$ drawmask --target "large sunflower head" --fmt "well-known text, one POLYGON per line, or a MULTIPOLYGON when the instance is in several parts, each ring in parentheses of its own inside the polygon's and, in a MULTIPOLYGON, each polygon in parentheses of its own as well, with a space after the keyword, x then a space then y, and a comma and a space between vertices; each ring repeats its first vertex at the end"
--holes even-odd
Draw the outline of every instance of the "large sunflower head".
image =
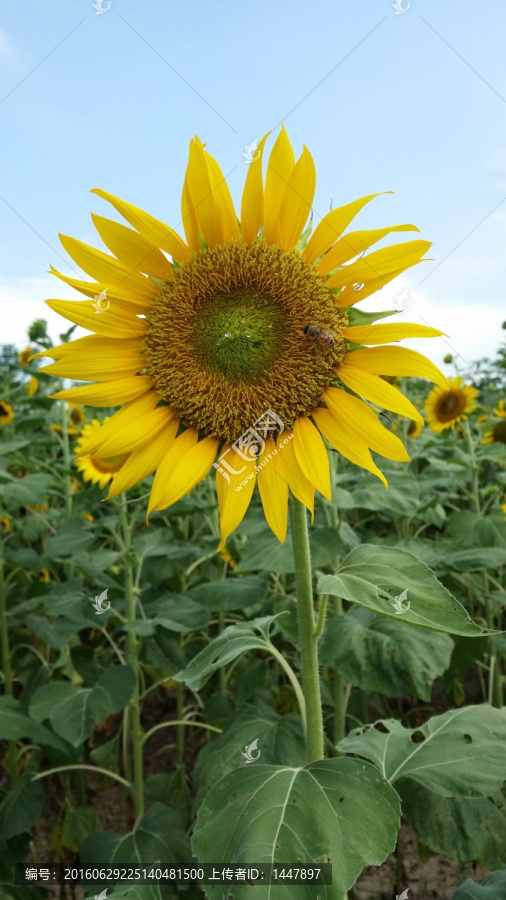
POLYGON ((51 308, 94 333, 43 353, 57 360, 45 369, 58 376, 98 382, 58 393, 55 397, 96 406, 122 406, 107 422, 80 439, 78 454, 95 460, 126 457, 110 486, 111 498, 155 472, 148 511, 167 508, 200 482, 214 465, 221 518, 221 546, 243 518, 257 482, 267 521, 281 541, 285 539, 289 490, 312 510, 315 488, 330 498, 330 478, 326 441, 343 456, 386 481, 369 451, 394 460, 409 460, 402 442, 383 425, 366 401, 421 422, 421 415, 396 387, 381 376, 421 376, 447 387, 446 377, 420 353, 398 346, 384 346, 406 337, 433 337, 442 333, 425 325, 371 324, 374 318, 355 311, 354 305, 421 260, 431 244, 422 240, 403 241, 363 255, 368 248, 392 233, 419 230, 410 223, 369 230, 346 231, 352 220, 377 194, 369 195, 331 211, 320 221, 308 241, 305 228, 312 206, 315 187, 315 166, 306 146, 297 161, 283 127, 269 156, 263 179, 264 136, 247 171, 239 222, 221 168, 198 138, 192 139, 182 194, 182 219, 185 241, 176 231, 131 204, 97 189, 131 227, 97 215, 92 218, 109 254, 62 235, 63 247, 94 281, 81 281, 53 272, 90 299, 82 302, 50 300, 51 308))
MULTIPOLYGON (((96 484, 101 488, 105 487, 120 470, 126 458, 126 455, 106 458, 86 456, 82 455, 82 448, 101 429, 102 425, 97 419, 93 419, 90 424, 85 425, 75 446, 75 463, 77 468, 82 474, 84 480, 96 484)), ((76 493, 79 488, 77 481, 72 492, 76 493)), ((105 418, 104 424, 108 422, 109 418, 105 418)))
POLYGON ((439 386, 432 390, 426 400, 424 408, 428 425, 433 432, 439 433, 449 428, 453 429, 456 424, 466 418, 475 407, 478 394, 478 390, 469 385, 463 386, 463 377, 456 377, 449 380, 448 386, 439 386))

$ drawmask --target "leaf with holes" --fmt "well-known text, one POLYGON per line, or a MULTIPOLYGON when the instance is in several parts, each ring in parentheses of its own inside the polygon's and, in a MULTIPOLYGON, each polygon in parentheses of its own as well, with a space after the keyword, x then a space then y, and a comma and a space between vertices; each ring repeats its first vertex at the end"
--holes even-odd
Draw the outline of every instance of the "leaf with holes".
POLYGON ((506 741, 506 709, 496 709, 486 704, 455 709, 434 717, 417 729, 406 729, 396 720, 384 720, 352 732, 337 745, 342 752, 356 754, 373 762, 387 781, 392 784, 401 778, 410 778, 442 796, 465 796, 470 797, 489 796, 497 792, 506 778, 506 756, 502 750, 506 741), (378 731, 377 725, 382 726, 386 731, 378 731))
MULTIPOLYGON (((295 768, 258 765, 245 766, 235 770, 215 784, 205 797, 198 813, 192 847, 200 863, 216 862, 232 866, 238 864, 278 863, 295 865, 330 861, 333 865, 333 885, 316 887, 309 885, 296 886, 298 900, 340 900, 366 865, 380 865, 394 848, 399 825, 400 808, 398 796, 372 765, 358 760, 336 758, 317 761, 303 768, 295 768)), ((227 888, 227 897, 245 900, 251 895, 248 885, 230 884, 227 888)), ((294 887, 276 886, 276 900, 292 900, 294 887)), ((268 885, 255 887, 255 899, 266 900, 274 893, 268 885)), ((211 886, 206 889, 209 900, 219 900, 223 895, 223 887, 211 886)))

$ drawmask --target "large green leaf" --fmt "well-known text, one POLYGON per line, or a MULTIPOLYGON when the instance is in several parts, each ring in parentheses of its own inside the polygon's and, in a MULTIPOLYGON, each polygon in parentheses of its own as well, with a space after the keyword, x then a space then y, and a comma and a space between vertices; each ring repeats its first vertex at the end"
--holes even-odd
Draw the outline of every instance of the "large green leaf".
MULTIPOLYGON (((333 885, 318 887, 318 897, 327 900, 339 900, 354 883, 365 865, 380 865, 394 848, 399 824, 399 797, 373 767, 358 760, 341 758, 317 761, 303 768, 248 765, 238 768, 214 785, 205 797, 198 814, 192 845, 199 862, 225 862, 229 865, 261 862, 291 864, 330 861, 333 865, 333 885)), ((250 887, 231 883, 227 888, 227 896, 244 900, 249 897, 250 887)), ((305 886, 295 888, 299 900, 315 900, 315 887, 305 886)), ((275 888, 275 900, 290 900, 295 894, 294 887, 275 888)), ((272 887, 255 887, 255 897, 264 900, 274 894, 272 887)), ((223 896, 223 887, 211 886, 206 889, 210 900, 217 900, 223 896)))
POLYGON ((48 729, 19 710, 19 701, 4 695, 0 700, 0 740, 18 740, 24 738, 30 738, 33 742, 42 746, 49 746, 64 751, 66 746, 48 729))
POLYGON ((475 861, 486 868, 493 869, 502 863, 506 846, 506 816, 489 798, 442 797, 418 784, 413 780, 406 778, 396 783, 396 788, 400 795, 403 813, 415 829, 419 840, 434 852, 464 861, 475 861))
POLYGON ((45 546, 44 551, 45 556, 51 559, 62 557, 71 556, 80 550, 85 548, 94 541, 94 535, 86 529, 84 519, 77 517, 72 517, 61 525, 57 532, 49 538, 45 546))
MULTIPOLYGON (((254 571, 292 574, 295 570, 292 544, 289 534, 284 544, 281 546, 271 531, 266 527, 262 527, 250 539, 241 555, 240 561, 235 571, 238 574, 254 571)), ((320 568, 332 563, 342 548, 338 533, 333 528, 316 528, 310 532, 309 540, 312 560, 314 568, 320 568)))
POLYGON ((51 476, 40 474, 29 474, 8 484, 0 485, 0 495, 4 501, 14 503, 18 505, 39 505, 45 502, 47 493, 52 481, 51 476))
POLYGON ((476 882, 469 878, 462 884, 452 896, 452 900, 506 900, 506 865, 503 865, 498 871, 492 872, 482 885, 477 884, 476 882))
POLYGON ((184 682, 193 690, 199 690, 217 669, 230 662, 246 651, 252 649, 270 650, 270 643, 267 636, 268 631, 277 616, 267 616, 227 627, 224 631, 201 651, 194 658, 182 671, 172 676, 173 680, 184 682))
POLYGON ((352 610, 349 614, 333 618, 328 622, 323 636, 321 650, 321 661, 336 668, 348 681, 367 691, 378 691, 389 696, 400 697, 413 694, 426 701, 430 700, 432 682, 449 667, 454 643, 448 635, 411 627, 399 617, 395 619, 375 615, 369 610, 360 607, 352 610))
POLYGON ((377 613, 396 619, 400 616, 395 612, 394 599, 407 592, 401 605, 405 608, 409 603, 409 608, 401 614, 403 622, 439 631, 472 636, 478 636, 488 631, 473 623, 464 607, 456 600, 436 578, 431 570, 413 555, 402 550, 372 545, 362 545, 349 553, 340 566, 337 575, 324 575, 318 580, 318 593, 331 594, 366 607, 377 613))
POLYGON ((239 577, 231 577, 224 580, 206 582, 190 588, 188 592, 192 598, 213 611, 224 610, 240 610, 253 605, 264 599, 267 592, 268 574, 239 577))
POLYGON ((193 780, 201 791, 207 788, 236 768, 245 764, 243 753, 246 746, 257 740, 263 764, 298 766, 304 765, 306 758, 305 742, 299 715, 292 713, 281 717, 265 706, 263 711, 248 710, 235 717, 223 733, 210 741, 200 752, 193 773, 193 780))
POLYGON ((56 733, 76 747, 83 743, 92 733, 99 722, 124 708, 132 695, 135 685, 135 673, 129 666, 117 666, 105 671, 92 688, 78 688, 70 682, 60 682, 44 685, 35 692, 30 705, 30 714, 38 722, 49 719, 56 733))
POLYGON ((144 863, 154 864, 160 862, 170 865, 187 865, 191 858, 191 853, 184 827, 177 812, 161 803, 154 803, 131 832, 121 835, 104 832, 96 832, 87 837, 81 849, 80 860, 84 868, 107 864, 111 866, 134 866, 144 863))
POLYGON ((8 840, 14 836, 30 830, 31 826, 41 814, 45 804, 45 794, 41 784, 32 781, 30 773, 26 772, 18 779, 15 785, 7 794, 0 805, 0 832, 4 839, 8 840))
POLYGON ((374 763, 387 781, 393 783, 402 778, 411 778, 444 797, 459 796, 476 797, 492 795, 499 790, 506 777, 506 755, 503 751, 506 740, 506 707, 500 710, 484 704, 451 710, 430 719, 421 727, 410 729, 405 728, 396 720, 383 720, 352 732, 338 744, 339 750, 364 757, 374 763), (378 731, 379 723, 385 731, 378 731))

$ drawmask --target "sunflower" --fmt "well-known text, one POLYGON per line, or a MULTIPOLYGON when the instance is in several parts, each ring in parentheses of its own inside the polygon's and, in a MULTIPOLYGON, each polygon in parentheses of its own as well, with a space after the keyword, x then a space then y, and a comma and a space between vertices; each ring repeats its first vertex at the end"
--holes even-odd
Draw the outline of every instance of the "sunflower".
MULTIPOLYGON (((103 426, 98 420, 94 419, 90 424, 85 425, 75 446, 76 465, 77 469, 81 472, 85 481, 89 481, 97 485, 101 488, 105 487, 111 479, 118 473, 126 459, 126 455, 116 456, 108 458, 83 456, 82 448, 98 433, 103 426)), ((107 423, 110 419, 106 418, 103 424, 107 423)))
POLYGON ((18 353, 18 359, 20 364, 24 367, 28 366, 28 365, 33 353, 32 349, 30 347, 26 347, 26 348, 18 353))
POLYGON ((80 442, 79 455, 104 460, 116 455, 126 459, 112 481, 108 496, 112 498, 155 472, 147 513, 166 508, 188 493, 215 466, 221 529, 220 549, 244 517, 257 481, 266 519, 281 542, 286 538, 288 490, 313 511, 315 488, 330 499, 329 463, 325 440, 343 456, 386 481, 369 451, 400 462, 410 459, 401 441, 382 424, 366 401, 421 422, 421 416, 400 390, 379 376, 423 376, 447 388, 446 378, 435 365, 414 350, 385 345, 407 337, 435 337, 442 333, 431 327, 409 324, 370 324, 373 319, 352 307, 422 259, 431 244, 415 239, 362 255, 368 248, 391 233, 419 230, 410 223, 344 233, 355 216, 379 194, 368 195, 331 211, 321 220, 309 239, 305 226, 312 207, 315 187, 315 164, 306 146, 297 162, 283 127, 269 155, 264 185, 262 165, 266 135, 248 169, 238 222, 228 187, 219 165, 196 136, 191 142, 182 195, 182 219, 186 241, 163 222, 103 190, 95 189, 132 227, 93 214, 93 222, 111 255, 62 234, 63 248, 94 281, 83 281, 52 271, 58 277, 90 298, 84 302, 48 300, 50 308, 95 333, 39 354, 57 360, 44 369, 57 376, 97 382, 57 393, 54 397, 95 406, 123 406, 110 419, 80 442), (109 306, 98 315, 96 297, 107 296, 109 306))
POLYGON ((6 425, 10 423, 14 417, 14 411, 12 405, 5 401, 0 401, 0 425, 6 425))
POLYGON ((33 396, 37 393, 39 386, 39 381, 35 376, 31 376, 29 382, 24 385, 24 389, 28 396, 33 396))
POLYGON ((39 576, 39 581, 44 582, 50 582, 51 580, 51 575, 48 569, 43 567, 40 571, 39 576))
MULTIPOLYGON (((61 437, 63 432, 61 424, 58 422, 52 422, 49 427, 52 432, 59 435, 61 437)), ((67 430, 67 434, 71 437, 76 436, 78 432, 77 428, 71 425, 67 430)))
POLYGON ((456 377, 449 380, 447 387, 439 386, 432 390, 426 400, 424 409, 429 427, 434 432, 439 433, 448 428, 454 428, 455 424, 466 418, 471 411, 475 408, 478 392, 473 386, 462 386, 463 377, 456 377))
POLYGON ((78 404, 70 403, 67 408, 67 412, 69 421, 75 426, 81 425, 85 423, 85 414, 82 406, 78 404))
POLYGON ((482 443, 483 444, 501 443, 506 444, 506 411, 504 407, 504 400, 500 399, 496 408, 494 408, 493 413, 497 420, 492 426, 490 430, 484 436, 482 443))
POLYGON ((2 529, 4 534, 8 533, 11 529, 10 520, 7 516, 0 515, 0 526, 2 529))
POLYGON ((411 421, 408 427, 407 436, 411 438, 416 438, 422 433, 423 429, 423 422, 421 423, 418 421, 411 421))

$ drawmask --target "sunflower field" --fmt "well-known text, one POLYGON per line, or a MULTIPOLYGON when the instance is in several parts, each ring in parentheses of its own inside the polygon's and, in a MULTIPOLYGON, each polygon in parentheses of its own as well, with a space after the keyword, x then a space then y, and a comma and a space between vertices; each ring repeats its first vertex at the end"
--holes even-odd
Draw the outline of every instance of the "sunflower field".
POLYGON ((448 354, 439 367, 409 346, 409 339, 441 336, 436 327, 396 322, 396 309, 370 313, 366 299, 426 257, 430 242, 406 237, 413 224, 357 231, 352 222, 378 195, 366 196, 311 221, 316 169, 306 146, 297 161, 285 128, 262 139, 249 168, 237 214, 219 164, 197 137, 191 143, 182 196, 183 237, 148 213, 100 189, 93 221, 105 251, 62 234, 63 247, 83 273, 78 279, 53 270, 62 298, 47 301, 62 318, 62 334, 50 336, 43 315, 30 326, 25 349, 3 345, 0 401, 1 653, 0 740, 0 897, 4 900, 165 900, 172 897, 274 900, 367 900, 371 898, 497 900, 506 898, 506 747, 504 602, 506 558, 506 351, 463 372, 448 354), (394 243, 370 250, 386 237, 394 243))

